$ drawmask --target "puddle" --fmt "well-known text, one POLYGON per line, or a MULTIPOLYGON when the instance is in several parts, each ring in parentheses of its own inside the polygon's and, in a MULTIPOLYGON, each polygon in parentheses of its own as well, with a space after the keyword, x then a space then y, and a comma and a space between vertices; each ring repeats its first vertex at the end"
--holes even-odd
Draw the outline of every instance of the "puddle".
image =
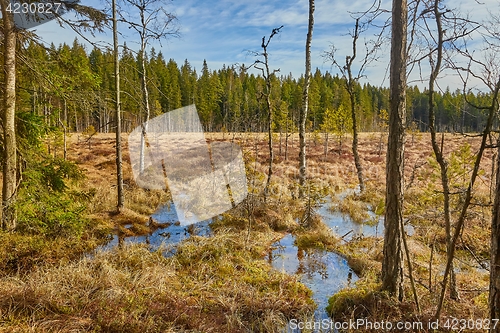
MULTIPOLYGON (((312 297, 318 306, 314 315, 314 321, 319 322, 323 320, 330 319, 325 309, 328 304, 328 298, 338 291, 353 284, 358 278, 348 265, 346 259, 336 253, 315 249, 302 250, 294 245, 294 238, 291 234, 287 234, 283 239, 273 244, 273 250, 266 258, 274 268, 280 271, 284 271, 289 274, 297 274, 304 285, 311 289, 313 293, 312 297)), ((286 332, 301 332, 298 330, 293 330, 290 326, 286 328, 286 332)))
MULTIPOLYGON (((313 291, 312 297, 318 306, 311 321, 318 323, 331 320, 325 309, 328 304, 329 297, 346 287, 353 285, 358 279, 357 275, 350 268, 346 259, 335 253, 315 249, 301 250, 294 245, 294 237, 288 233, 283 239, 273 245, 273 250, 266 258, 275 269, 299 276, 301 282, 313 291)), ((355 223, 348 215, 330 210, 331 199, 327 197, 327 202, 314 209, 321 217, 323 222, 346 242, 361 237, 384 237, 384 218, 376 215, 372 210, 368 212, 370 219, 377 219, 376 223, 369 224, 355 223)), ((414 226, 407 224, 404 229, 409 236, 414 234, 414 226)), ((289 322, 285 332, 296 333, 302 332, 298 329, 292 329, 289 322)), ((348 193, 339 194, 340 199, 344 198, 348 193)), ((312 332, 325 332, 317 329, 312 332)))
MULTIPOLYGON (((363 237, 383 237, 384 231, 384 218, 380 217, 377 223, 369 224, 358 223, 352 220, 348 215, 338 212, 330 210, 329 205, 332 203, 328 202, 318 208, 316 211, 321 217, 324 223, 333 230, 333 232, 347 242, 353 239, 363 237)), ((370 218, 376 218, 376 216, 373 212, 369 212, 370 218)))
MULTIPOLYGON (((281 240, 273 245, 273 250, 266 258, 275 269, 292 274, 299 274, 301 282, 313 291, 312 297, 318 306, 314 316, 315 322, 330 318, 325 309, 328 304, 328 298, 339 290, 348 286, 357 281, 358 277, 352 271, 343 257, 334 253, 316 249, 300 250, 294 245, 294 237, 289 233, 281 240)), ((147 243, 153 251, 164 245, 172 245, 166 249, 166 256, 172 255, 175 251, 175 245, 194 234, 202 236, 210 236, 211 232, 209 225, 211 221, 207 220, 188 226, 174 225, 178 221, 174 203, 168 203, 151 216, 160 223, 172 223, 167 227, 157 229, 150 235, 125 237, 123 243, 147 243)), ((112 240, 100 248, 107 251, 118 244, 118 238, 115 234, 112 240)), ((352 225, 345 225, 343 217, 339 214, 337 220, 331 219, 345 230, 349 231, 352 225)), ((325 205, 319 210, 330 214, 325 205)), ((288 328, 286 332, 299 332, 288 328)), ((125 225, 125 228, 131 228, 133 225, 125 225)))
MULTIPOLYGON (((337 211, 333 211, 330 209, 331 203, 331 199, 327 197, 327 201, 316 209, 316 211, 321 217, 324 223, 333 230, 333 232, 347 242, 353 239, 365 237, 384 237, 384 216, 378 216, 372 211, 368 211, 369 219, 372 220, 377 220, 377 222, 368 224, 364 223, 358 223, 352 220, 349 215, 337 211)), ((407 235, 412 236, 415 231, 413 226, 406 223, 405 228, 407 235)), ((338 196, 340 199, 344 198, 348 194, 343 193, 338 196)))
MULTIPOLYGON (((152 215, 153 219, 160 223, 170 223, 169 227, 157 228, 152 234, 137 236, 124 237, 123 241, 125 244, 130 243, 144 243, 149 245, 151 250, 153 251, 164 245, 170 245, 174 246, 192 235, 206 236, 210 236, 211 232, 209 225, 212 220, 205 220, 189 226, 184 226, 178 225, 178 219, 174 204, 171 202, 161 207, 157 212, 152 215)), ((110 249, 119 244, 119 240, 117 235, 113 235, 113 238, 105 245, 99 248, 105 251, 110 249)), ((171 248, 167 251, 166 255, 171 255, 175 253, 175 249, 171 248)), ((128 229, 133 225, 130 224, 123 226, 128 229)))

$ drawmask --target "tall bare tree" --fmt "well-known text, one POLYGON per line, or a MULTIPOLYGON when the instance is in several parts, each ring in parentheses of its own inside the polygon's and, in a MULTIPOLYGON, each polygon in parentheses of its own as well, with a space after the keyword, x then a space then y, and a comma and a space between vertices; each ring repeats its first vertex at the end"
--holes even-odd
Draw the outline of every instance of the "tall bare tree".
MULTIPOLYGON (((442 150, 443 146, 440 147, 437 141, 437 137, 435 125, 435 84, 442 65, 443 57, 444 36, 442 22, 442 17, 443 13, 439 7, 440 0, 435 0, 426 11, 430 12, 434 17, 436 25, 437 35, 436 52, 435 60, 432 60, 432 53, 428 56, 431 60, 431 74, 429 80, 428 99, 429 111, 429 128, 431 135, 431 141, 436 160, 440 167, 441 177, 441 181, 443 189, 444 203, 444 216, 447 247, 447 252, 450 252, 452 234, 451 227, 450 196, 450 185, 448 175, 448 162, 445 158, 442 150)), ((450 295, 453 300, 459 298, 456 282, 455 274, 452 263, 451 269, 450 282, 450 295)))
POLYGON ((493 73, 492 68, 487 68, 493 63, 489 61, 481 62, 478 57, 470 54, 465 46, 471 33, 480 28, 479 24, 466 18, 458 17, 453 10, 449 9, 439 0, 417 2, 425 7, 417 11, 418 5, 414 10, 412 35, 412 40, 423 40, 424 48, 419 52, 414 52, 414 59, 411 63, 420 65, 421 61, 429 59, 431 71, 428 81, 429 86, 428 90, 429 130, 431 134, 431 143, 435 157, 440 169, 441 183, 443 190, 443 208, 446 237, 447 261, 435 315, 435 319, 440 316, 448 286, 450 291, 450 298, 459 299, 453 264, 456 244, 463 230, 464 224, 473 195, 473 189, 479 170, 480 163, 486 147, 487 139, 491 132, 498 93, 496 78, 486 77, 476 74, 477 69, 472 68, 471 64, 481 67, 480 73, 493 73), (444 150, 444 134, 438 139, 435 121, 436 115, 435 88, 437 80, 443 69, 455 69, 463 79, 464 86, 463 95, 467 103, 480 110, 486 110, 487 120, 481 134, 481 144, 475 156, 474 165, 470 174, 467 186, 455 193, 451 192, 450 188, 449 161, 446 157, 444 150), (492 105, 473 105, 468 98, 467 83, 470 76, 480 80, 490 89, 492 100, 492 105), (457 217, 453 219, 451 204, 453 195, 460 195, 460 204, 456 207, 457 217), (466 67, 459 67, 458 55, 464 57, 470 64, 466 67), (416 26, 424 27, 422 31, 418 32, 416 26), (420 19, 423 23, 417 24, 420 19), (463 78, 464 74, 467 78, 463 78))
POLYGON ((262 53, 256 52, 252 52, 255 56, 263 56, 263 60, 258 58, 253 65, 255 68, 260 70, 265 81, 265 90, 263 94, 265 101, 268 114, 268 142, 269 156, 268 173, 264 191, 264 200, 267 200, 270 183, 273 172, 274 151, 273 150, 272 125, 273 121, 273 109, 271 101, 271 94, 272 80, 271 75, 279 71, 279 69, 271 71, 269 65, 269 60, 268 47, 273 37, 279 33, 283 26, 273 29, 269 37, 266 40, 266 36, 262 37, 262 42, 261 46, 263 50, 262 53))
POLYGON ((363 173, 363 169, 360 158, 358 150, 358 129, 356 112, 355 91, 355 80, 352 73, 352 65, 355 59, 357 54, 356 43, 359 36, 359 19, 356 19, 355 27, 355 31, 353 35, 353 41, 352 56, 346 56, 346 63, 345 68, 347 72, 347 77, 346 86, 349 96, 351 109, 352 129, 353 140, 352 143, 352 150, 359 184, 360 192, 364 192, 365 187, 364 182, 363 173))
POLYGON ((302 107, 300 111, 299 122, 299 197, 304 198, 304 189, 307 175, 306 146, 306 122, 309 105, 309 90, 311 74, 311 45, 314 23, 314 13, 315 7, 314 0, 309 0, 309 9, 308 30, 306 40, 305 74, 302 101, 302 107))
POLYGON ((126 4, 133 8, 130 12, 126 10, 121 10, 122 21, 129 25, 129 27, 136 31, 140 38, 140 43, 139 56, 141 68, 141 80, 142 102, 141 110, 144 112, 141 120, 142 132, 140 150, 140 164, 139 168, 140 172, 144 172, 144 160, 147 125, 151 112, 148 87, 148 74, 146 71, 146 50, 151 40, 155 40, 160 41, 170 36, 178 36, 179 32, 178 28, 175 24, 177 17, 164 8, 168 1, 162 0, 124 0, 126 4), (135 14, 139 14, 138 18, 134 17, 135 14))
MULTIPOLYGON (((495 194, 492 211, 491 238, 490 281, 489 292, 489 300, 490 320, 496 319, 500 319, 500 133, 498 133, 497 143, 496 177, 491 179, 496 179, 495 190, 495 194)), ((500 15, 496 15, 492 14, 492 20, 488 26, 492 27, 488 33, 492 39, 489 46, 492 50, 492 55, 493 59, 498 59, 497 55, 500 50, 500 15)), ((498 79, 494 92, 496 91, 497 95, 492 106, 496 110, 497 118, 499 117, 500 105, 498 96, 500 89, 500 64, 498 60, 489 62, 497 68, 491 71, 492 77, 496 76, 498 79)), ((500 332, 499 324, 496 327, 490 326, 490 332, 500 332)))
POLYGON ((384 245, 383 250, 382 277, 382 288, 402 301, 403 295, 403 252, 402 243, 403 221, 404 155, 405 124, 406 114, 406 97, 407 77, 406 70, 407 50, 406 46, 407 40, 407 22, 408 8, 406 0, 393 0, 392 9, 390 82, 390 98, 389 131, 386 165, 386 189, 384 245))
POLYGON ((112 0, 113 40, 115 87, 115 106, 116 114, 115 118, 116 126, 116 155, 117 177, 117 209, 119 213, 124 207, 123 173, 122 166, 122 156, 121 133, 121 102, 120 98, 121 93, 120 88, 120 67, 119 52, 117 19, 116 4, 116 0, 112 0))
POLYGON ((377 52, 381 46, 383 33, 385 26, 381 29, 381 32, 375 40, 365 42, 366 49, 364 56, 361 60, 357 73, 353 73, 353 69, 355 61, 358 55, 358 41, 362 33, 366 31, 371 26, 373 21, 384 11, 379 10, 381 4, 380 0, 375 0, 371 7, 366 11, 355 17, 355 25, 354 30, 350 33, 352 40, 352 54, 345 57, 345 64, 341 65, 336 59, 336 55, 337 51, 334 45, 331 46, 331 50, 325 53, 325 57, 331 61, 339 70, 345 79, 345 86, 349 96, 351 120, 351 126, 353 138, 352 145, 352 150, 359 184, 360 192, 363 192, 365 188, 363 173, 363 169, 358 149, 358 119, 357 115, 358 103, 356 103, 356 84, 364 75, 366 68, 369 64, 377 59, 377 52))
MULTIPOLYGON (((498 117, 500 109, 500 62, 498 58, 498 52, 500 52, 500 32, 498 28, 500 21, 500 17, 491 13, 492 19, 477 28, 484 28, 482 35, 486 45, 482 51, 483 57, 480 57, 458 43, 451 43, 454 49, 468 61, 468 66, 462 67, 454 63, 452 68, 457 69, 464 83, 463 93, 466 103, 477 109, 484 111, 487 118, 481 133, 481 143, 475 155, 474 163, 467 187, 461 195, 462 202, 457 220, 455 224, 447 257, 447 261, 442 283, 442 288, 437 309, 435 315, 437 319, 442 311, 448 278, 452 276, 453 260, 457 243, 462 233, 467 216, 467 211, 472 202, 475 182, 479 174, 481 161, 495 125, 498 133, 498 117), (480 105, 478 101, 474 102, 469 99, 471 89, 467 89, 468 82, 471 77, 482 83, 490 92, 484 95, 488 97, 488 102, 480 105)), ((498 319, 500 315, 500 251, 499 247, 500 213, 500 187, 498 166, 500 162, 497 156, 496 192, 492 209, 490 282, 489 297, 490 319, 498 319)), ((490 332, 500 332, 498 325, 491 325, 490 332)), ((497 138, 497 149, 499 149, 500 138, 497 138)), ((458 31, 464 31, 460 27, 458 31)), ((477 81, 473 84, 477 87, 477 81)))

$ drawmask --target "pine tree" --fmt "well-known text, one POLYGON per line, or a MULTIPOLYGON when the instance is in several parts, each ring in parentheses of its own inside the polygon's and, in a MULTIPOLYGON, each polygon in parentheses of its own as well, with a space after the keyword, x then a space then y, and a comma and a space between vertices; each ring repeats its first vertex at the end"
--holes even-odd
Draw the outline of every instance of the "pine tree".
POLYGON ((3 64, 4 78, 2 107, 3 111, 2 122, 3 138, 3 157, 2 161, 3 173, 2 202, 2 214, 1 225, 3 230, 15 230, 17 222, 15 206, 17 183, 17 144, 15 126, 16 98, 16 52, 17 34, 13 19, 13 14, 8 12, 7 7, 10 2, 6 0, 0 0, 0 8, 2 13, 3 33, 3 64))

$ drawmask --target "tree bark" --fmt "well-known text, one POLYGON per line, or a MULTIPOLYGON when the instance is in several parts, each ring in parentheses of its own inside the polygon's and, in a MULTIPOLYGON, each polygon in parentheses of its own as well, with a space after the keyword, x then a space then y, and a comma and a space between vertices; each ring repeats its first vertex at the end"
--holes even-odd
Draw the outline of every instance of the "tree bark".
MULTIPOLYGON (((351 98, 351 109, 352 127, 353 139, 352 144, 352 148, 357 175, 359 184, 360 192, 364 192, 365 189, 363 173, 363 169, 360 158, 358 148, 358 132, 357 119, 355 107, 355 98, 353 88, 351 85, 350 100, 351 98)), ((349 72, 350 74, 350 69, 349 72)))
MULTIPOLYGON (((266 104, 268 111, 268 145, 269 153, 268 174, 267 179, 264 191, 264 196, 265 202, 269 194, 269 190, 271 178, 273 173, 273 169, 274 153, 273 148, 272 125, 273 120, 272 113, 272 109, 270 97, 271 91, 271 85, 270 76, 268 75, 266 82, 267 89, 266 100, 266 104)), ((269 73, 268 62, 268 58, 267 51, 265 51, 265 55, 267 72, 269 73)))
POLYGON ((4 48, 3 52, 4 60, 4 80, 2 125, 3 129, 3 177, 2 200, 2 229, 7 230, 14 230, 16 227, 16 211, 14 205, 16 195, 17 183, 17 148, 15 128, 16 88, 16 44, 17 36, 13 20, 12 14, 6 11, 10 1, 4 0, 0 0, 0 4, 3 20, 3 31, 4 39, 3 44, 4 48))
POLYGON ((382 289, 401 300, 403 299, 403 277, 402 224, 403 216, 404 150, 406 107, 406 64, 407 4, 406 0, 393 0, 392 17, 391 59, 390 72, 390 98, 389 131, 386 165, 386 183, 385 226, 382 271, 382 289))
POLYGON ((306 150, 306 122, 309 105, 309 91, 311 72, 311 44, 314 22, 314 11, 315 7, 314 0, 309 0, 309 16, 308 31, 306 41, 305 75, 302 101, 302 106, 300 114, 299 127, 299 197, 303 198, 305 194, 304 188, 306 181, 307 174, 306 150))
POLYGON ((120 76, 119 61, 118 38, 117 26, 116 7, 116 0, 112 0, 113 14, 113 30, 114 52, 114 60, 115 82, 115 98, 116 120, 116 154, 117 176, 117 209, 119 213, 124 207, 123 179, 122 162, 121 135, 121 112, 120 89, 120 76))
MULTIPOLYGON (((497 142, 498 150, 496 161, 497 162, 496 175, 496 189, 493 207, 491 233, 491 252, 490 275, 489 297, 490 319, 500 319, 500 243, 500 138, 497 142)), ((490 332, 500 332, 500 327, 493 328, 493 324, 491 327, 490 332)))

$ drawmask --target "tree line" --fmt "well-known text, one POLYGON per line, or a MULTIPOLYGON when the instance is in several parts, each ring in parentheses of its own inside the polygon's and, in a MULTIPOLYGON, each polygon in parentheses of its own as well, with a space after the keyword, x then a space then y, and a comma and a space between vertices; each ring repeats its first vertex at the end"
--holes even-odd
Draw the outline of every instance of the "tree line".
MULTIPOLYGON (((92 49, 89 53, 84 45, 75 39, 72 45, 63 44, 46 47, 32 41, 26 43, 20 52, 25 60, 19 65, 17 83, 19 110, 43 116, 47 124, 60 127, 64 125, 69 131, 80 132, 87 130, 91 126, 97 132, 113 132, 115 114, 113 96, 115 86, 112 50, 92 49)), ((243 65, 224 66, 220 69, 211 70, 205 60, 199 73, 186 59, 180 66, 174 59, 167 59, 153 48, 145 57, 145 69, 148 74, 147 86, 152 117, 191 104, 196 104, 205 131, 262 132, 267 130, 267 111, 263 94, 267 82, 260 73, 255 74, 243 65)), ((309 110, 306 122, 307 131, 334 132, 338 134, 350 133, 350 108, 351 102, 344 78, 316 69, 311 76, 309 92, 309 110)), ((436 129, 440 132, 477 132, 487 120, 483 110, 465 102, 466 98, 480 105, 491 97, 486 93, 470 93, 467 97, 460 91, 436 92, 434 98, 436 105, 436 129)), ((270 97, 273 113, 273 132, 295 132, 299 126, 304 80, 304 76, 295 79, 291 74, 270 73, 271 86, 270 97)), ((141 123, 141 82, 142 78, 141 55, 128 48, 125 43, 120 55, 121 73, 120 83, 123 94, 121 101, 123 115, 122 124, 124 131, 129 132, 141 123)), ((389 106, 389 89, 355 82, 353 90, 359 131, 379 131, 384 130, 389 106)), ((415 130, 428 131, 428 95, 427 88, 407 87, 407 124, 415 130)))

